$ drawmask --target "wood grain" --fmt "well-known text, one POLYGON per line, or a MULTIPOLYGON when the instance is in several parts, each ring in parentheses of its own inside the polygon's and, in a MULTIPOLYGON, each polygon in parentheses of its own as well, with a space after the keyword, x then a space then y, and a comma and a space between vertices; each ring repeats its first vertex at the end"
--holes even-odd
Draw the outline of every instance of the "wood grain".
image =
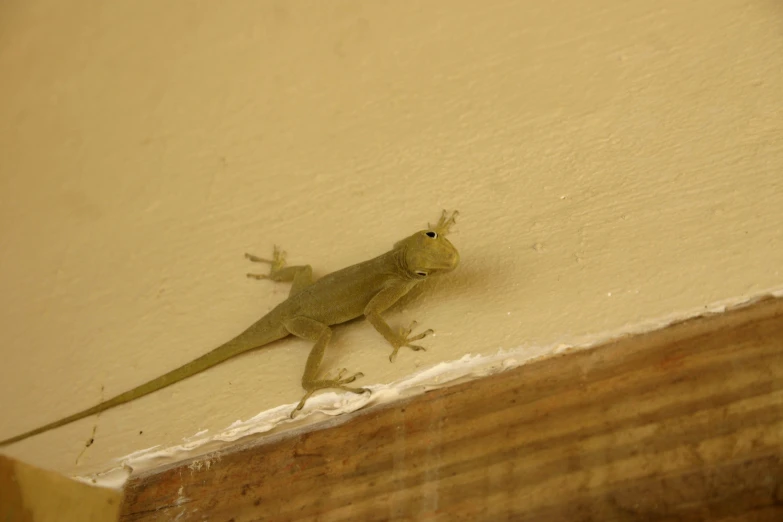
POLYGON ((431 392, 400 403, 361 414, 341 426, 223 453, 206 469, 190 470, 187 463, 132 479, 127 486, 122 521, 168 520, 263 521, 315 520, 324 521, 439 520, 545 521, 706 520, 783 520, 783 300, 768 299, 734 311, 687 321, 652 333, 621 339, 590 350, 576 351, 521 367, 495 376, 431 392))

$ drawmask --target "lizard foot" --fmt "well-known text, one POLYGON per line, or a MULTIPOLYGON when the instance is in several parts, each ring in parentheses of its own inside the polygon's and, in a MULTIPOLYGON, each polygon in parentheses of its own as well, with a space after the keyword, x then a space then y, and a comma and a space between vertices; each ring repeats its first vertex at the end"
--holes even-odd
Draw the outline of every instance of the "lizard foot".
POLYGON ((296 413, 303 408, 306 401, 317 391, 322 389, 335 388, 344 390, 352 393, 361 394, 370 391, 369 389, 346 386, 348 384, 363 376, 363 373, 359 372, 343 379, 342 376, 347 370, 341 369, 338 373, 336 378, 332 379, 327 379, 317 380, 307 384, 306 389, 306 393, 297 406, 290 414, 290 418, 293 419, 296 413))
POLYGON ((449 234, 451 228, 456 222, 456 218, 459 214, 459 212, 455 210, 449 216, 447 211, 444 209, 436 225, 428 224, 429 228, 435 231, 444 236, 449 234))
POLYGON ((328 376, 321 382, 331 382, 339 384, 347 384, 352 382, 359 378, 364 376, 363 372, 358 372, 345 379, 342 379, 343 375, 347 372, 347 369, 343 368, 338 370, 336 377, 332 377, 328 376))
POLYGON ((270 264, 270 271, 269 275, 248 273, 247 277, 261 280, 262 279, 273 279, 275 274, 281 270, 286 264, 286 252, 281 250, 277 245, 274 245, 273 258, 271 259, 262 258, 245 252, 245 257, 252 262, 265 263, 270 264))
POLYGON ((411 337, 409 337, 413 329, 417 326, 417 322, 413 321, 408 328, 400 328, 398 344, 394 348, 389 358, 392 363, 395 360, 399 349, 406 346, 414 351, 427 351, 423 346, 412 344, 414 342, 422 339, 429 335, 433 334, 434 330, 430 329, 411 337))

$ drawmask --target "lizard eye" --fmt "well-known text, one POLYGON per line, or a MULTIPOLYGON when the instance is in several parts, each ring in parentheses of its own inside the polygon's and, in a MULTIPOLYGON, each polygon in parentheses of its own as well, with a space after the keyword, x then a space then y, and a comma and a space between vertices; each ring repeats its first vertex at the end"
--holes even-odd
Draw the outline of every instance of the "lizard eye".
POLYGON ((432 238, 434 239, 438 237, 437 233, 433 231, 427 231, 426 234, 427 237, 432 238))
POLYGON ((421 271, 416 271, 416 274, 422 277, 426 277, 428 275, 427 272, 421 271))

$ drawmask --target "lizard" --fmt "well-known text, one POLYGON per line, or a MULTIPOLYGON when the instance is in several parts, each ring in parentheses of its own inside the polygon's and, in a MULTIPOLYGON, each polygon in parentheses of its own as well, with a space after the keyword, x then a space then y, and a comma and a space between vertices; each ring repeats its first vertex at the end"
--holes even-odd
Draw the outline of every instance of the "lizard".
POLYGON ((433 333, 432 328, 411 336, 417 322, 394 330, 380 315, 417 285, 432 276, 453 271, 458 266, 460 258, 458 251, 446 237, 459 212, 447 213, 444 209, 438 222, 395 243, 390 251, 374 258, 336 271, 314 281, 311 265, 286 266, 286 253, 275 246, 271 260, 245 253, 245 257, 252 262, 270 264, 269 274, 246 274, 250 278, 292 283, 287 298, 237 336, 198 358, 147 382, 87 409, 0 442, 1 447, 62 426, 139 398, 197 374, 240 354, 263 347, 290 335, 313 342, 301 380, 305 395, 290 414, 291 419, 316 391, 332 388, 360 394, 370 390, 348 386, 364 374, 360 372, 343 378, 346 370, 341 368, 334 378, 319 378, 321 363, 332 336, 332 327, 363 316, 393 348, 389 358, 393 363, 399 351, 403 346, 418 352, 426 348, 414 343, 433 333))

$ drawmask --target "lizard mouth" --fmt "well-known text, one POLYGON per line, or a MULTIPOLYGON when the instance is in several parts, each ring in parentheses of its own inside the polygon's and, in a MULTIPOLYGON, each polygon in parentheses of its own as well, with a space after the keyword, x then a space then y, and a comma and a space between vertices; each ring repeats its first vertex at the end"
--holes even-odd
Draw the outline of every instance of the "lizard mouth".
POLYGON ((449 271, 455 269, 459 265, 460 259, 459 253, 455 251, 450 257, 443 261, 433 268, 440 270, 449 271))
POLYGON ((459 253, 455 251, 452 256, 449 268, 454 269, 458 266, 460 262, 460 258, 459 253))

